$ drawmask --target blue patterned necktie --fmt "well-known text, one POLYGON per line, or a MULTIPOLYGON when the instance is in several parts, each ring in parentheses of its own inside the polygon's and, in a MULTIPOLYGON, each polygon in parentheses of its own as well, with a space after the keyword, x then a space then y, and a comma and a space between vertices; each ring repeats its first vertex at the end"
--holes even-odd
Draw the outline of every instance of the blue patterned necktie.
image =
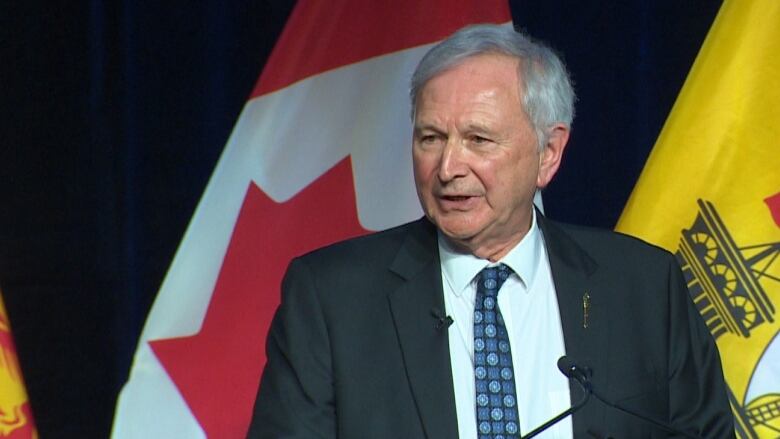
POLYGON ((516 438, 520 436, 515 384, 510 345, 503 318, 498 308, 497 295, 499 290, 512 271, 504 263, 494 267, 488 267, 482 270, 477 277, 477 290, 474 314, 474 351, 477 425, 478 439, 503 439, 516 438))

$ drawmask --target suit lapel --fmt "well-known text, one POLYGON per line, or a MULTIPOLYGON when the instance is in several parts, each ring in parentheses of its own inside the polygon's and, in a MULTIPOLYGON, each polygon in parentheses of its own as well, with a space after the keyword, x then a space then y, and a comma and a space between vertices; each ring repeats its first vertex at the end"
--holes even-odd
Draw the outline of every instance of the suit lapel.
MULTIPOLYGON (((390 269, 406 281, 388 297, 411 388, 427 438, 443 438, 458 437, 456 412, 447 331, 436 329, 431 309, 444 310, 443 293, 435 227, 426 220, 420 220, 411 228, 390 269)), ((565 231, 539 214, 537 218, 544 237, 559 305, 566 353, 576 363, 590 367, 601 382, 605 382, 607 342, 608 321, 607 304, 602 301, 605 295, 597 289, 592 277, 597 270, 597 264, 565 231), (587 292, 589 302, 586 326, 583 300, 587 292)), ((590 424, 602 424, 604 412, 600 405, 589 403, 573 417, 574 437, 587 437, 590 424)), ((570 389, 573 404, 581 398, 582 393, 578 385, 572 381, 570 389)))
POLYGON ((433 309, 444 311, 443 294, 435 228, 426 220, 420 220, 412 227, 390 268, 394 272, 407 281, 388 296, 396 331, 403 354, 407 375, 425 433, 428 438, 446 438, 457 437, 457 423, 447 330, 435 328, 436 321, 432 314, 433 309))
MULTIPOLYGON (((594 287, 592 276, 597 270, 597 265, 588 255, 566 232, 542 216, 538 214, 539 224, 544 236, 557 296, 567 356, 579 365, 588 367, 596 374, 603 374, 607 371, 605 363, 608 335, 608 316, 606 312, 606 305, 602 300, 605 294, 594 287)), ((589 421, 599 424, 604 412, 600 405, 589 403, 573 416, 574 437, 585 437, 589 421)), ((573 379, 570 383, 571 401, 575 404, 582 396, 582 392, 578 384, 573 379)), ((600 381, 604 381, 602 375, 600 381)))

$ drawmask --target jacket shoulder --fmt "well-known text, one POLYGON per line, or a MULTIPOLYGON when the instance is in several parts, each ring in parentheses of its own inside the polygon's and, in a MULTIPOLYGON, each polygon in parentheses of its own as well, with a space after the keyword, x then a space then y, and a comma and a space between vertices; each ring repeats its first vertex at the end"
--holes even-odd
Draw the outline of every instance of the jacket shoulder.
POLYGON ((636 265, 641 262, 642 265, 653 264, 667 265, 675 257, 672 253, 663 248, 633 236, 610 230, 578 225, 549 221, 552 230, 556 228, 564 233, 598 263, 608 261, 612 264, 627 265, 627 266, 636 265))

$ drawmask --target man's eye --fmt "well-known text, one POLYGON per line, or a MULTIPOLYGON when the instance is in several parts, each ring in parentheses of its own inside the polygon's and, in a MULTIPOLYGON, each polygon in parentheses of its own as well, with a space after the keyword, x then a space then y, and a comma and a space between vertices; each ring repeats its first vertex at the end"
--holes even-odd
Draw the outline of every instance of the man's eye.
POLYGON ((472 142, 476 144, 482 144, 490 142, 490 140, 484 137, 479 136, 475 136, 472 138, 472 142))
POLYGON ((422 143, 431 144, 429 143, 434 143, 438 138, 438 136, 434 135, 423 135, 420 140, 422 143))

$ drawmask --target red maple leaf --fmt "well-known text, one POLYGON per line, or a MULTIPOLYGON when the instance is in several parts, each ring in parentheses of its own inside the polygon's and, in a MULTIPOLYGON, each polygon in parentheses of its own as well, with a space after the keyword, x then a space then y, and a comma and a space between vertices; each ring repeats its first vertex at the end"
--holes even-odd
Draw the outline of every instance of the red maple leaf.
POLYGON ((150 341, 151 347, 209 438, 242 438, 246 435, 265 358, 265 339, 270 322, 280 298, 279 289, 285 268, 293 257, 313 249, 345 238, 367 233, 358 222, 350 159, 346 158, 286 203, 276 203, 251 182, 240 211, 201 330, 192 336, 150 341))

